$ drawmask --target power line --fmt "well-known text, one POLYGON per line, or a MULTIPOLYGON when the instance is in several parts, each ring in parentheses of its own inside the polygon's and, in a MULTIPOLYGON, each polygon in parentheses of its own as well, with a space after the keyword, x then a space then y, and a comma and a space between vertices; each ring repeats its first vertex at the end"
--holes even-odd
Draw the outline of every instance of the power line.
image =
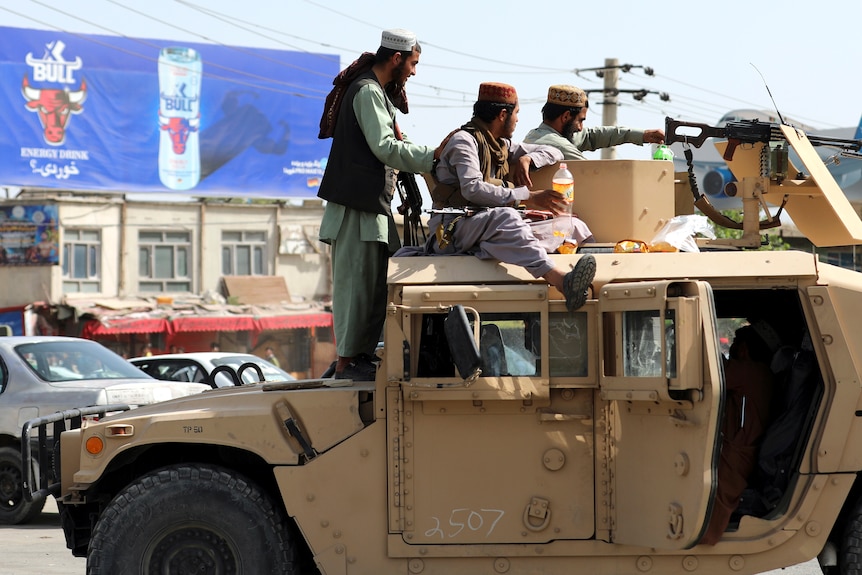
MULTIPOLYGON (((203 76, 226 81, 243 86, 305 98, 323 99, 326 93, 322 90, 317 90, 278 80, 211 63, 209 67, 220 69, 267 83, 259 84, 247 82, 237 78, 222 76, 205 71, 203 76), (304 93, 274 88, 265 84, 273 84, 310 92, 304 93)), ((81 34, 69 31, 60 27, 1 6, 2 10, 67 34, 134 57, 153 62, 158 62, 158 58, 150 55, 136 52, 99 40, 93 34, 81 34)), ((147 42, 141 39, 130 37, 122 33, 77 16, 36 0, 29 1, 59 13, 70 17, 128 40, 156 50, 161 50, 161 46, 147 42)))
MULTIPOLYGON (((321 47, 328 50, 337 50, 339 58, 351 58, 347 54, 360 52, 354 50, 298 36, 225 14, 187 0, 174 0, 178 4, 282 46, 310 54, 318 54, 304 49, 295 43, 284 42, 281 37, 292 38, 298 42, 321 47)), ((548 74, 573 74, 585 81, 590 80, 580 74, 594 69, 590 68, 572 68, 537 67, 533 64, 525 64, 485 57, 472 53, 453 50, 432 42, 420 39, 423 45, 431 46, 438 50, 478 61, 494 64, 503 64, 511 68, 504 70, 488 70, 480 68, 441 65, 432 63, 423 63, 423 67, 446 71, 502 75, 529 75, 534 76, 548 74)), ((263 54, 258 54, 221 43, 214 39, 191 31, 186 28, 153 17, 146 13, 129 8, 114 0, 106 0, 111 3, 168 26, 238 51, 249 57, 266 59, 263 54)), ((702 88, 694 84, 665 76, 658 76, 660 80, 676 83, 689 89, 708 93, 709 95, 759 109, 768 109, 769 106, 753 103, 737 97, 702 88)), ((314 0, 304 0, 307 4, 334 14, 342 18, 379 31, 379 26, 334 9, 314 0)), ((466 99, 472 98, 473 93, 434 85, 427 85, 413 80, 411 86, 424 88, 438 95, 443 93, 466 99)), ((128 36, 56 8, 46 3, 33 0, 36 4, 131 40, 128 36)), ((0 8, 10 13, 58 30, 81 37, 58 26, 51 25, 32 17, 1 6, 0 8)), ((699 106, 705 109, 712 107, 723 112, 732 106, 714 101, 700 101, 699 106)), ((674 101, 674 105, 665 106, 666 109, 676 109, 676 104, 685 97, 664 88, 674 101)), ((646 71, 647 67, 623 64, 619 66, 623 72, 638 68, 646 71)), ((281 84, 302 92, 309 91, 303 87, 282 81, 281 84)), ((790 114, 814 125, 823 123, 797 114, 790 114)), ((641 77, 642 81, 656 81, 656 76, 641 77)), ((266 88, 271 91, 291 94, 295 92, 266 88)), ((309 94, 298 93, 300 97, 317 97, 309 94)), ((622 74, 620 82, 627 82, 626 74, 622 74)), ((422 94, 421 98, 432 98, 435 96, 422 94)), ((699 102, 694 97, 689 102, 699 102)), ((234 69, 233 73, 243 73, 234 69)), ((271 83, 280 83, 267 79, 271 83)), ((137 55, 152 60, 153 58, 137 55)), ((418 96, 411 92, 411 97, 418 96)), ((313 91, 322 95, 321 91, 313 91)), ((282 66, 288 64, 279 62, 282 66)), ((205 71, 205 75, 212 75, 205 71)))

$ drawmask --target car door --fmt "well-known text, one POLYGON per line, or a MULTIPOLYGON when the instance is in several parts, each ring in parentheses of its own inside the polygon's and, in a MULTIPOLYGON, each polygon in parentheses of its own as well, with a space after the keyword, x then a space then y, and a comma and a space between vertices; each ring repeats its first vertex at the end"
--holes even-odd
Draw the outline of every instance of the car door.
POLYGON ((600 397, 596 407, 605 430, 595 430, 603 439, 600 457, 604 458, 597 484, 598 537, 618 544, 635 545, 665 550, 685 549, 697 543, 706 525, 715 488, 723 380, 710 284, 694 281, 657 281, 606 285, 601 290, 599 301, 600 359, 600 397))

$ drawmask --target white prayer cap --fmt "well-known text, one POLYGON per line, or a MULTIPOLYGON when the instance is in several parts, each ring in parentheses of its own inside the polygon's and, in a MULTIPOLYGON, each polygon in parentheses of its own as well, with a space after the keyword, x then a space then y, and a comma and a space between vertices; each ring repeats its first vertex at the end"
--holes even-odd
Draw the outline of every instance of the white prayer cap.
POLYGON ((404 29, 390 29, 382 32, 381 47, 389 48, 398 51, 412 51, 416 43, 416 36, 414 33, 404 29))

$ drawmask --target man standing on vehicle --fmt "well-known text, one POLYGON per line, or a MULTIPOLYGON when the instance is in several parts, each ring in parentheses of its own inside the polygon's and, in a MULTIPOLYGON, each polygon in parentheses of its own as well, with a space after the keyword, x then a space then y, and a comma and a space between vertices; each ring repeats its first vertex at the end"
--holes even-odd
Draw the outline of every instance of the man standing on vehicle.
POLYGON ((333 90, 327 99, 321 123, 320 138, 333 137, 333 143, 318 195, 327 202, 320 229, 320 240, 331 245, 333 297, 333 316, 337 355, 334 371, 335 378, 369 381, 375 379, 376 366, 372 361, 373 353, 381 334, 385 318, 387 264, 389 255, 400 246, 391 211, 391 202, 395 188, 396 170, 418 173, 431 171, 436 154, 434 148, 410 143, 402 135, 395 120, 395 109, 408 112, 404 84, 415 72, 422 51, 414 33, 401 29, 383 31, 380 46, 376 54, 366 53, 336 77, 333 90))
POLYGON ((546 103, 542 110, 543 122, 536 128, 528 132, 523 141, 530 143, 554 146, 563 152, 565 160, 586 160, 583 152, 612 147, 620 144, 629 143, 640 145, 647 143, 659 144, 664 142, 664 131, 659 129, 649 130, 637 130, 623 127, 606 126, 583 128, 589 106, 587 94, 581 89, 570 85, 553 85, 549 89, 546 103))
MULTIPOLYGON (((522 202, 529 208, 551 211, 558 215, 567 213, 564 196, 552 190, 530 190, 529 170, 553 164, 561 159, 560 151, 550 146, 517 144, 511 141, 518 120, 519 104, 515 88, 507 84, 487 82, 480 85, 472 119, 447 137, 435 173, 436 184, 431 191, 434 209, 457 208, 444 213, 436 213, 429 222, 429 229, 434 230, 424 248, 426 254, 471 254, 483 259, 494 259, 523 267, 536 278, 542 277, 563 294, 568 308, 572 310, 582 306, 595 273, 595 259, 592 255, 582 256, 572 271, 558 269, 533 234, 529 224, 515 208, 522 202)), ((404 256, 416 251, 405 247, 404 256)))

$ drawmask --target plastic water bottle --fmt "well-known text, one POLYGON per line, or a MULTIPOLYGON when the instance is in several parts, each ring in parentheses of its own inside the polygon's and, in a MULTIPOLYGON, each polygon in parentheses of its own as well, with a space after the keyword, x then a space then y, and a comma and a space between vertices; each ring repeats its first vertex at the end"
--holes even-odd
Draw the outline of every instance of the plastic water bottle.
POLYGON ((553 190, 564 195, 568 208, 568 210, 571 214, 572 209, 572 205, 574 198, 574 179, 572 174, 568 169, 566 163, 560 163, 559 168, 554 175, 552 179, 552 184, 553 190))
POLYGON ((674 160, 674 153, 667 145, 661 144, 656 149, 653 155, 653 160, 674 160))
POLYGON ((559 168, 554 175, 552 179, 552 186, 553 190, 563 195, 565 199, 567 214, 561 215, 554 218, 553 227, 553 232, 556 240, 563 242, 565 238, 571 237, 574 227, 572 220, 572 210, 574 195, 574 179, 572 174, 568 169, 566 163, 560 163, 559 168))
POLYGON ((176 47, 166 47, 159 52, 158 66, 160 95, 159 118, 160 137, 159 150, 159 174, 161 182, 167 187, 173 190, 187 190, 196 186, 200 179, 200 156, 199 139, 200 117, 200 102, 202 67, 200 54, 192 48, 176 47))

